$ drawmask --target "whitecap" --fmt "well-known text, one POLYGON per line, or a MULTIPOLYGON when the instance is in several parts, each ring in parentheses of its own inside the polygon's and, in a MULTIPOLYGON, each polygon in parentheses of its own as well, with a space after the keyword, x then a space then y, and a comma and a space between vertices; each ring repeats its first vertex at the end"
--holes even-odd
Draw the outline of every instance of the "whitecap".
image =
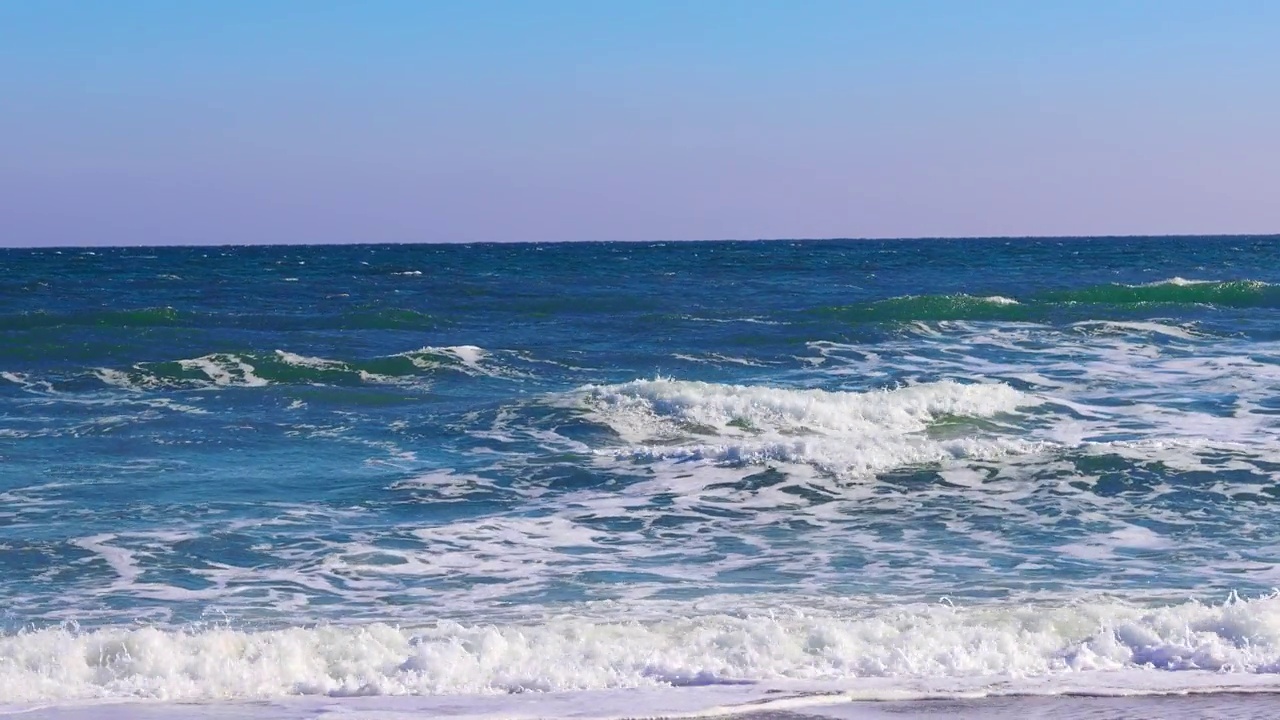
POLYGON ((1042 445, 975 432, 963 437, 933 437, 928 432, 934 423, 946 417, 987 418, 1043 403, 1043 399, 1002 384, 943 381, 880 391, 846 392, 657 379, 583 388, 578 395, 596 418, 614 430, 634 447, 603 451, 650 459, 685 459, 740 463, 779 461, 811 464, 839 474, 863 475, 908 465, 934 463, 958 457, 984 458, 1039 449, 1042 445))
POLYGON ((864 698, 927 694, 939 696, 1072 690, 1126 692, 1229 689, 1275 683, 1268 675, 1280 670, 1280 599, 1273 596, 1213 604, 1194 602, 1156 606, 1093 598, 1065 598, 1057 602, 995 606, 903 605, 850 613, 815 610, 733 615, 693 615, 671 606, 663 619, 642 621, 565 616, 520 624, 472 625, 449 622, 401 627, 381 623, 254 631, 222 627, 182 630, 150 626, 79 631, 58 627, 0 636, 0 693, 8 703, 46 704, 99 700, 163 699, 172 702, 280 699, 297 695, 374 696, 475 696, 538 692, 593 692, 694 685, 837 692, 864 698))

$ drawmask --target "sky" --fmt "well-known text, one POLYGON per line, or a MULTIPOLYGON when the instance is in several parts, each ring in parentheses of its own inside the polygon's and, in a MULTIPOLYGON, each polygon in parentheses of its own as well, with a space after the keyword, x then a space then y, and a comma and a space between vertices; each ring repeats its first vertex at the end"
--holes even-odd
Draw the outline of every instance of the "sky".
POLYGON ((427 242, 1280 233, 1280 3, 1265 1, 727 0, 207 1, 0 2, 0 246, 377 242, 427 242))

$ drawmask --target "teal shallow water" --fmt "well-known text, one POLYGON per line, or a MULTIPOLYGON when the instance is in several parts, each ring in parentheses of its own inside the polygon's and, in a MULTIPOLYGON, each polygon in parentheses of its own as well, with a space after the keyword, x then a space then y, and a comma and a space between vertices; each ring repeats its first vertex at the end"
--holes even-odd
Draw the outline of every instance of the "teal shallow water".
POLYGON ((958 680, 1133 670, 1269 674, 1280 666, 1276 501, 1280 494, 1280 241, 1273 238, 1120 239, 0 250, 0 698, 17 702, 131 697, 248 698, 301 694, 473 693, 801 680, 839 685, 871 678, 958 680))

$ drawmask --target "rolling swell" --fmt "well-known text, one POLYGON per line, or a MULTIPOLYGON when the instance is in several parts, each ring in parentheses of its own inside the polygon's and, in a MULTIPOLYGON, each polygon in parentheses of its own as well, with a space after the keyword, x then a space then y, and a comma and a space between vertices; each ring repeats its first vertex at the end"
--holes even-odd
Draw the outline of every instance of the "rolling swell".
POLYGON ((1042 292, 1016 298, 962 294, 910 295, 851 305, 823 308, 821 313, 856 322, 899 322, 961 320, 1035 321, 1045 319, 1056 311, 1083 305, 1096 312, 1110 308, 1119 311, 1153 307, 1196 305, 1226 308, 1280 308, 1280 286, 1253 280, 1211 281, 1195 281, 1176 278, 1142 285, 1108 284, 1068 290, 1042 292))
POLYGON ((452 346, 448 347, 428 347, 387 356, 358 360, 339 360, 299 355, 281 350, 270 353, 213 353, 197 357, 170 361, 139 363, 127 369, 99 368, 93 372, 104 384, 131 390, 191 389, 214 387, 260 387, 270 385, 318 384, 323 385, 356 385, 366 383, 398 383, 428 377, 443 371, 497 377, 515 374, 506 367, 486 361, 491 353, 474 346, 452 346))
POLYGON ((964 294, 948 295, 929 295, 897 297, 865 304, 831 309, 834 314, 856 320, 873 322, 896 321, 930 321, 963 319, 986 320, 1016 320, 1031 319, 1036 316, 1036 309, 1022 304, 1014 300, 999 296, 981 297, 964 294))
POLYGON ((1280 287, 1259 281, 1249 280, 1219 281, 1192 281, 1178 278, 1140 285, 1113 284, 1049 293, 1040 298, 1041 302, 1089 303, 1113 305, 1156 304, 1198 304, 1237 308, 1280 307, 1280 287))

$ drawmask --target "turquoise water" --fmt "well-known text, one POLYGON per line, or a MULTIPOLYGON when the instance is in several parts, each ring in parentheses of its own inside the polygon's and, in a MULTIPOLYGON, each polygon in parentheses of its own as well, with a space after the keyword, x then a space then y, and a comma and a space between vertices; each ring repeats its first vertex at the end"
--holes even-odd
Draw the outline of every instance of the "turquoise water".
POLYGON ((941 690, 1072 674, 1137 689, 1268 683, 1280 663, 1280 526, 1274 522, 1280 482, 1280 238, 1130 238, 1107 239, 0 250, 0 704, 148 698, 215 701, 303 695, 424 695, 804 682, 818 687, 941 690))

